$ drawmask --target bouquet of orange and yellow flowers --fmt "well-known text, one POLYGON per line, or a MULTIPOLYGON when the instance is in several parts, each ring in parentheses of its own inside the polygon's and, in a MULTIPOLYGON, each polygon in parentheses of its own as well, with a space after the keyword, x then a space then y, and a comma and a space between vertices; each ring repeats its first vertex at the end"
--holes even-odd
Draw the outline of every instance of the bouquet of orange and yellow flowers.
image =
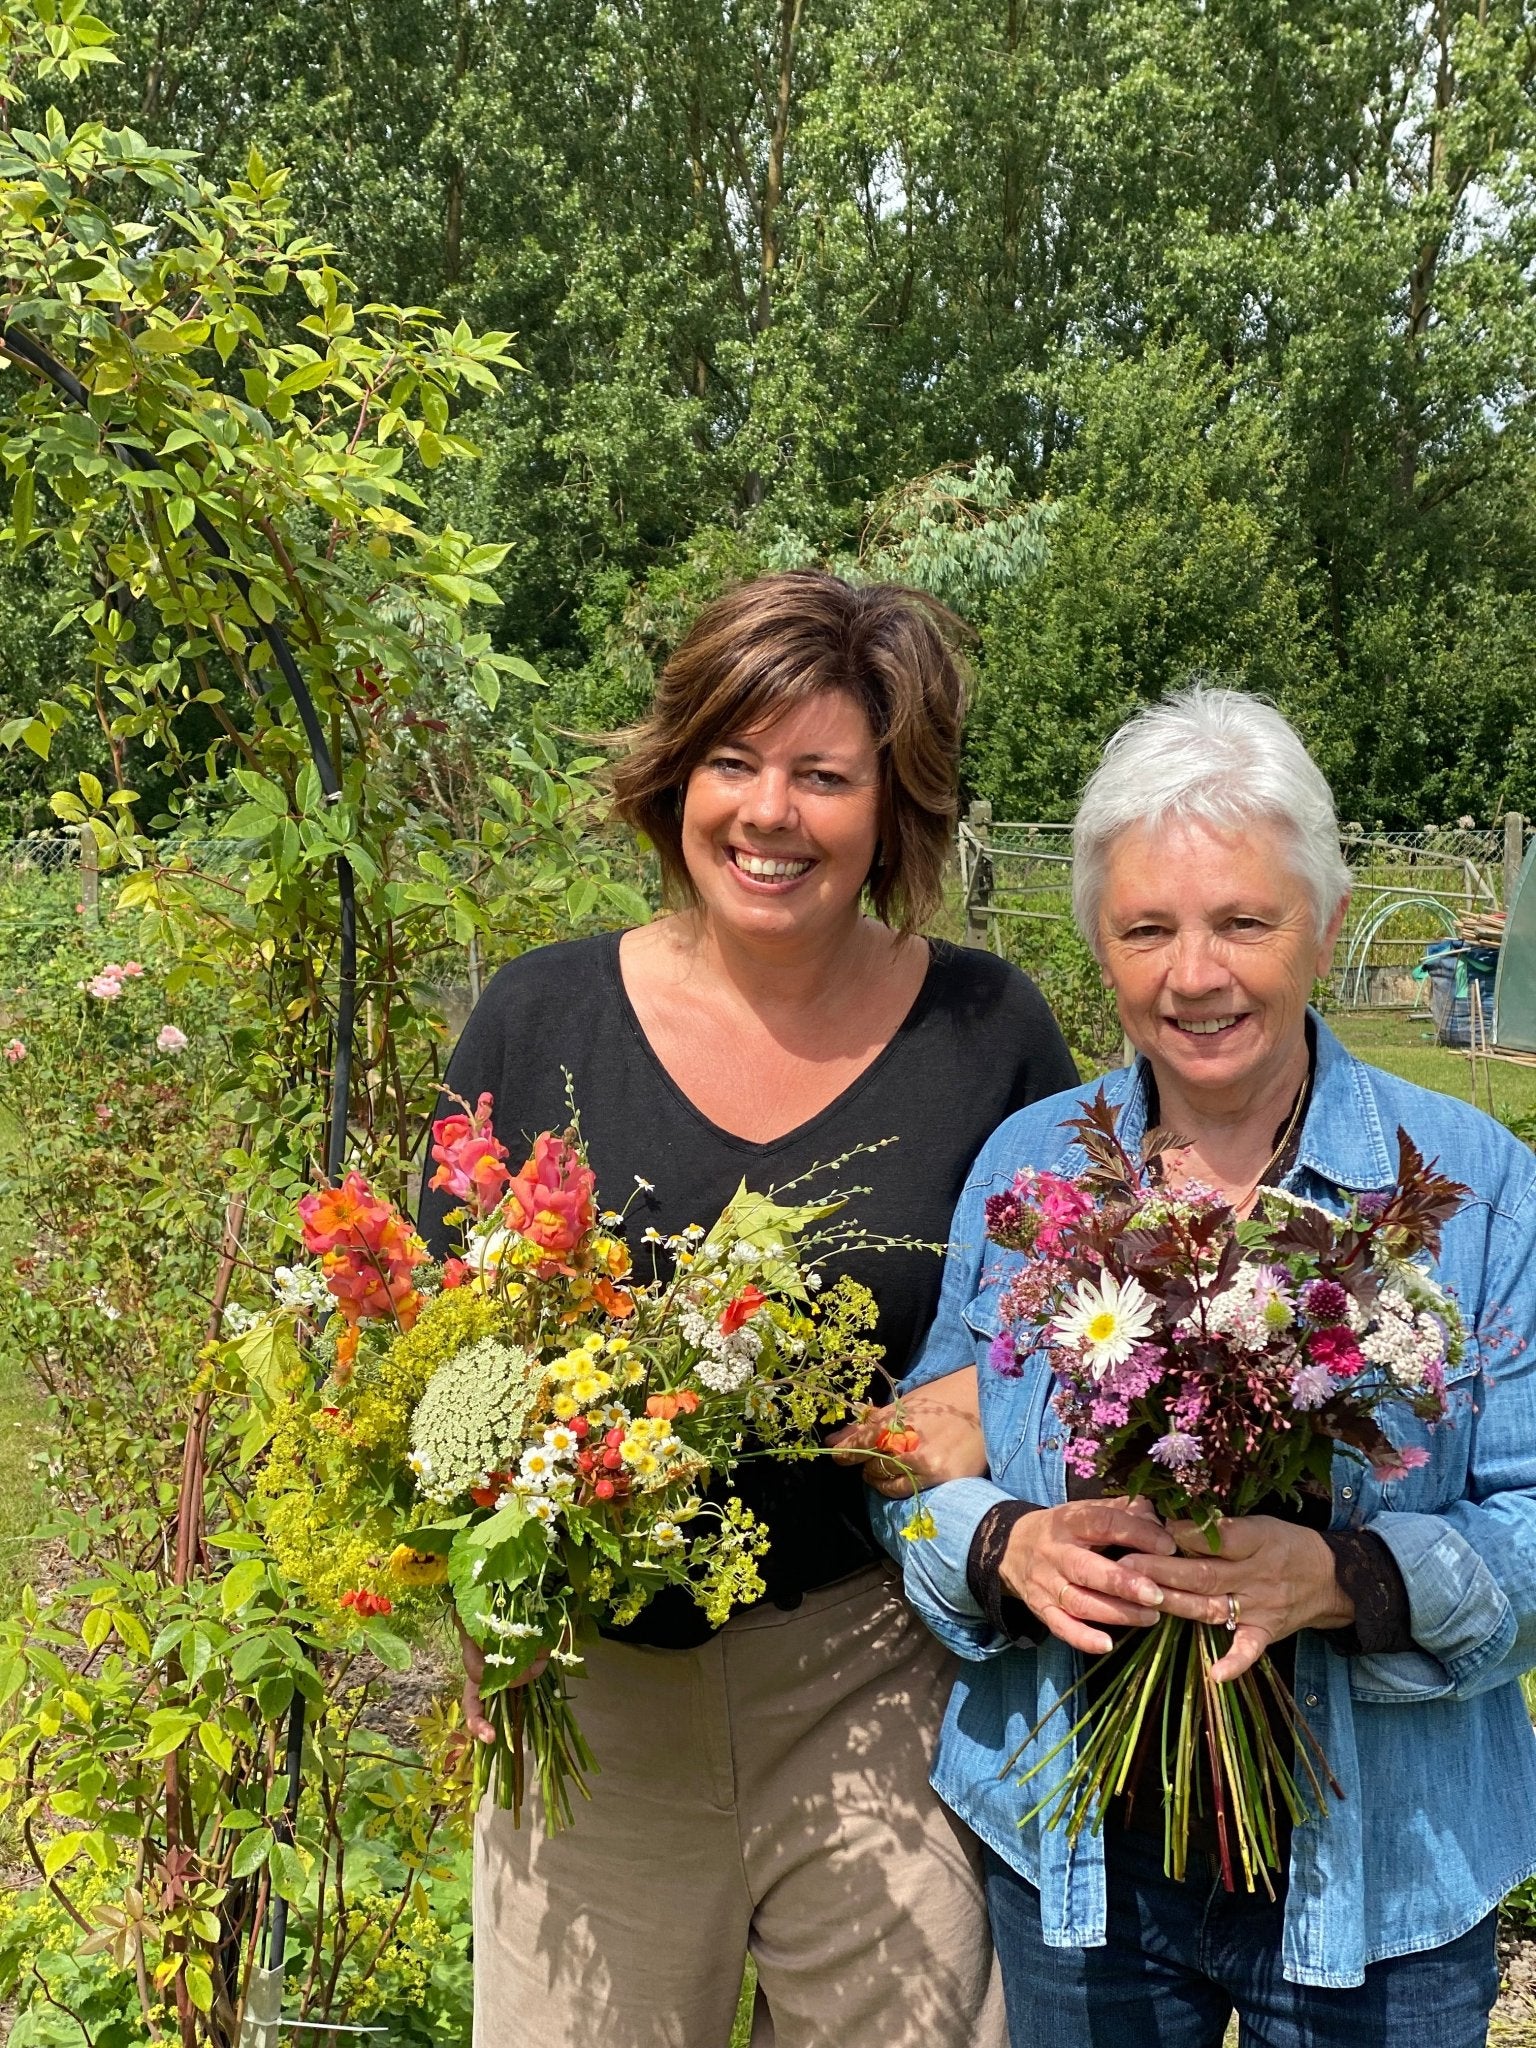
POLYGON ((304 1244, 319 1264, 278 1274, 279 1315, 301 1339, 260 1485, 268 1538, 280 1564, 322 1604, 380 1629, 383 1615, 423 1622, 445 1588, 460 1626, 485 1654, 482 1694, 498 1740, 479 1765, 497 1803, 522 1812, 525 1744, 533 1758, 547 1828, 570 1824, 570 1794, 592 1766, 567 1683, 599 1628, 631 1622, 664 1585, 686 1586, 713 1623, 761 1595, 766 1533, 729 1487, 742 1457, 819 1455, 821 1431, 850 1412, 878 1363, 872 1297, 846 1277, 823 1287, 820 1268, 832 1254, 869 1241, 829 1221, 846 1197, 810 1204, 740 1188, 716 1222, 655 1243, 666 1269, 638 1283, 620 1212, 602 1211, 578 1127, 541 1134, 519 1172, 491 1129, 489 1095, 433 1125, 434 1186, 455 1198, 461 1250, 436 1268, 407 1220, 356 1172, 298 1204, 304 1244))

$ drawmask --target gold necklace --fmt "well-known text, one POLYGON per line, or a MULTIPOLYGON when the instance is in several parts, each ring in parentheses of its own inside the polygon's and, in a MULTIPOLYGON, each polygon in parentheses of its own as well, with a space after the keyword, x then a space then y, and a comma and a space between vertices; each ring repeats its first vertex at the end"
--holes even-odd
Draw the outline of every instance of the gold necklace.
POLYGON ((1243 1215, 1271 1170, 1284 1155, 1296 1130, 1310 1092, 1311 1075, 1310 1068, 1300 1086, 1277 1144, 1260 1169, 1258 1175, 1241 1196, 1229 1197, 1229 1206, 1235 1215, 1243 1215))
POLYGON ((1265 1162, 1256 1178, 1240 1199, 1231 1203, 1234 1214, 1244 1214, 1271 1170, 1284 1155, 1296 1130, 1309 1093, 1311 1076, 1310 1071, 1303 1080, 1278 1143, 1265 1162))

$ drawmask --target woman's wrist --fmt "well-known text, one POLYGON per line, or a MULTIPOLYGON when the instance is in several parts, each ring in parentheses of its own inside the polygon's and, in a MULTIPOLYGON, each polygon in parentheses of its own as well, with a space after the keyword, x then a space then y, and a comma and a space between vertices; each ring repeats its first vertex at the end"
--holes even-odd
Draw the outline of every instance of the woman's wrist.
POLYGON ((1355 1601, 1347 1587, 1340 1580, 1334 1551, 1320 1532, 1301 1529, 1298 1533, 1306 1538, 1316 1570, 1315 1593, 1316 1614, 1303 1624, 1321 1631, 1348 1628, 1354 1623, 1356 1616, 1355 1601))

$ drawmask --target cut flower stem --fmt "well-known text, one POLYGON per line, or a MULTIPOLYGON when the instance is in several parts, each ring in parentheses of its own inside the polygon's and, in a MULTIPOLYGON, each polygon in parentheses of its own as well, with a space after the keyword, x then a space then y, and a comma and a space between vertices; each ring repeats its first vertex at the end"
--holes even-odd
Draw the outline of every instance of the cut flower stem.
POLYGON ((1275 1895, 1272 1874, 1280 1869, 1280 1809, 1294 1827, 1328 1812, 1324 1788, 1343 1796, 1324 1754, 1267 1654, 1237 1679, 1221 1684, 1211 1678, 1211 1669, 1231 1645, 1226 1630, 1165 1615, 1127 1649, 1109 1653, 1122 1661, 1105 1679, 1104 1658, 1097 1659, 1028 1734, 999 1773, 1010 1774, 1058 1715, 1096 1678, 1104 1688, 1016 1782, 1026 1788, 1064 1752, 1074 1750, 1063 1777, 1020 1818, 1021 1827, 1038 1818, 1046 1828, 1063 1827, 1073 1843, 1086 1828, 1101 1831, 1111 1798, 1139 1793, 1136 1777, 1150 1763, 1163 1801, 1164 1867, 1178 1881, 1186 1875, 1192 1826, 1203 1814, 1198 1760, 1203 1750, 1210 1773, 1211 1818, 1224 1888, 1275 1895), (1271 1700, 1296 1746, 1292 1759, 1284 1754, 1268 1709, 1271 1700))

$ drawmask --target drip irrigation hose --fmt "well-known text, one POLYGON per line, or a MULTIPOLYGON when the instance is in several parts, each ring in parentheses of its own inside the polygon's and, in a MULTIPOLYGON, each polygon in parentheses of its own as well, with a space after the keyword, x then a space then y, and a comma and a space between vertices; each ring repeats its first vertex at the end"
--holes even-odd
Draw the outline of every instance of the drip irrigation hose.
MULTIPOLYGON (((355 1020, 357 976, 355 878, 350 862, 338 851, 335 862, 340 914, 340 949, 337 1019, 326 1157, 327 1179, 337 1182, 344 1157, 355 1020)), ((259 630, 292 696, 324 795, 331 803, 340 801, 341 788, 314 702, 281 628, 258 618, 259 630)), ((0 350, 32 369, 77 406, 89 413, 90 392, 77 376, 22 330, 0 321, 0 350)), ((293 1841, 302 1780, 305 1697, 296 1689, 290 1708, 286 1740, 286 1786, 281 1832, 293 1841)), ((222 562, 241 596, 250 603, 250 581, 234 562, 225 539, 200 508, 195 508, 193 526, 210 552, 222 562)), ((266 1969, 280 1972, 285 1959, 288 1901, 274 1894, 268 1930, 266 1969)), ((147 451, 118 442, 108 442, 116 459, 144 473, 162 473, 160 464, 147 451)))

